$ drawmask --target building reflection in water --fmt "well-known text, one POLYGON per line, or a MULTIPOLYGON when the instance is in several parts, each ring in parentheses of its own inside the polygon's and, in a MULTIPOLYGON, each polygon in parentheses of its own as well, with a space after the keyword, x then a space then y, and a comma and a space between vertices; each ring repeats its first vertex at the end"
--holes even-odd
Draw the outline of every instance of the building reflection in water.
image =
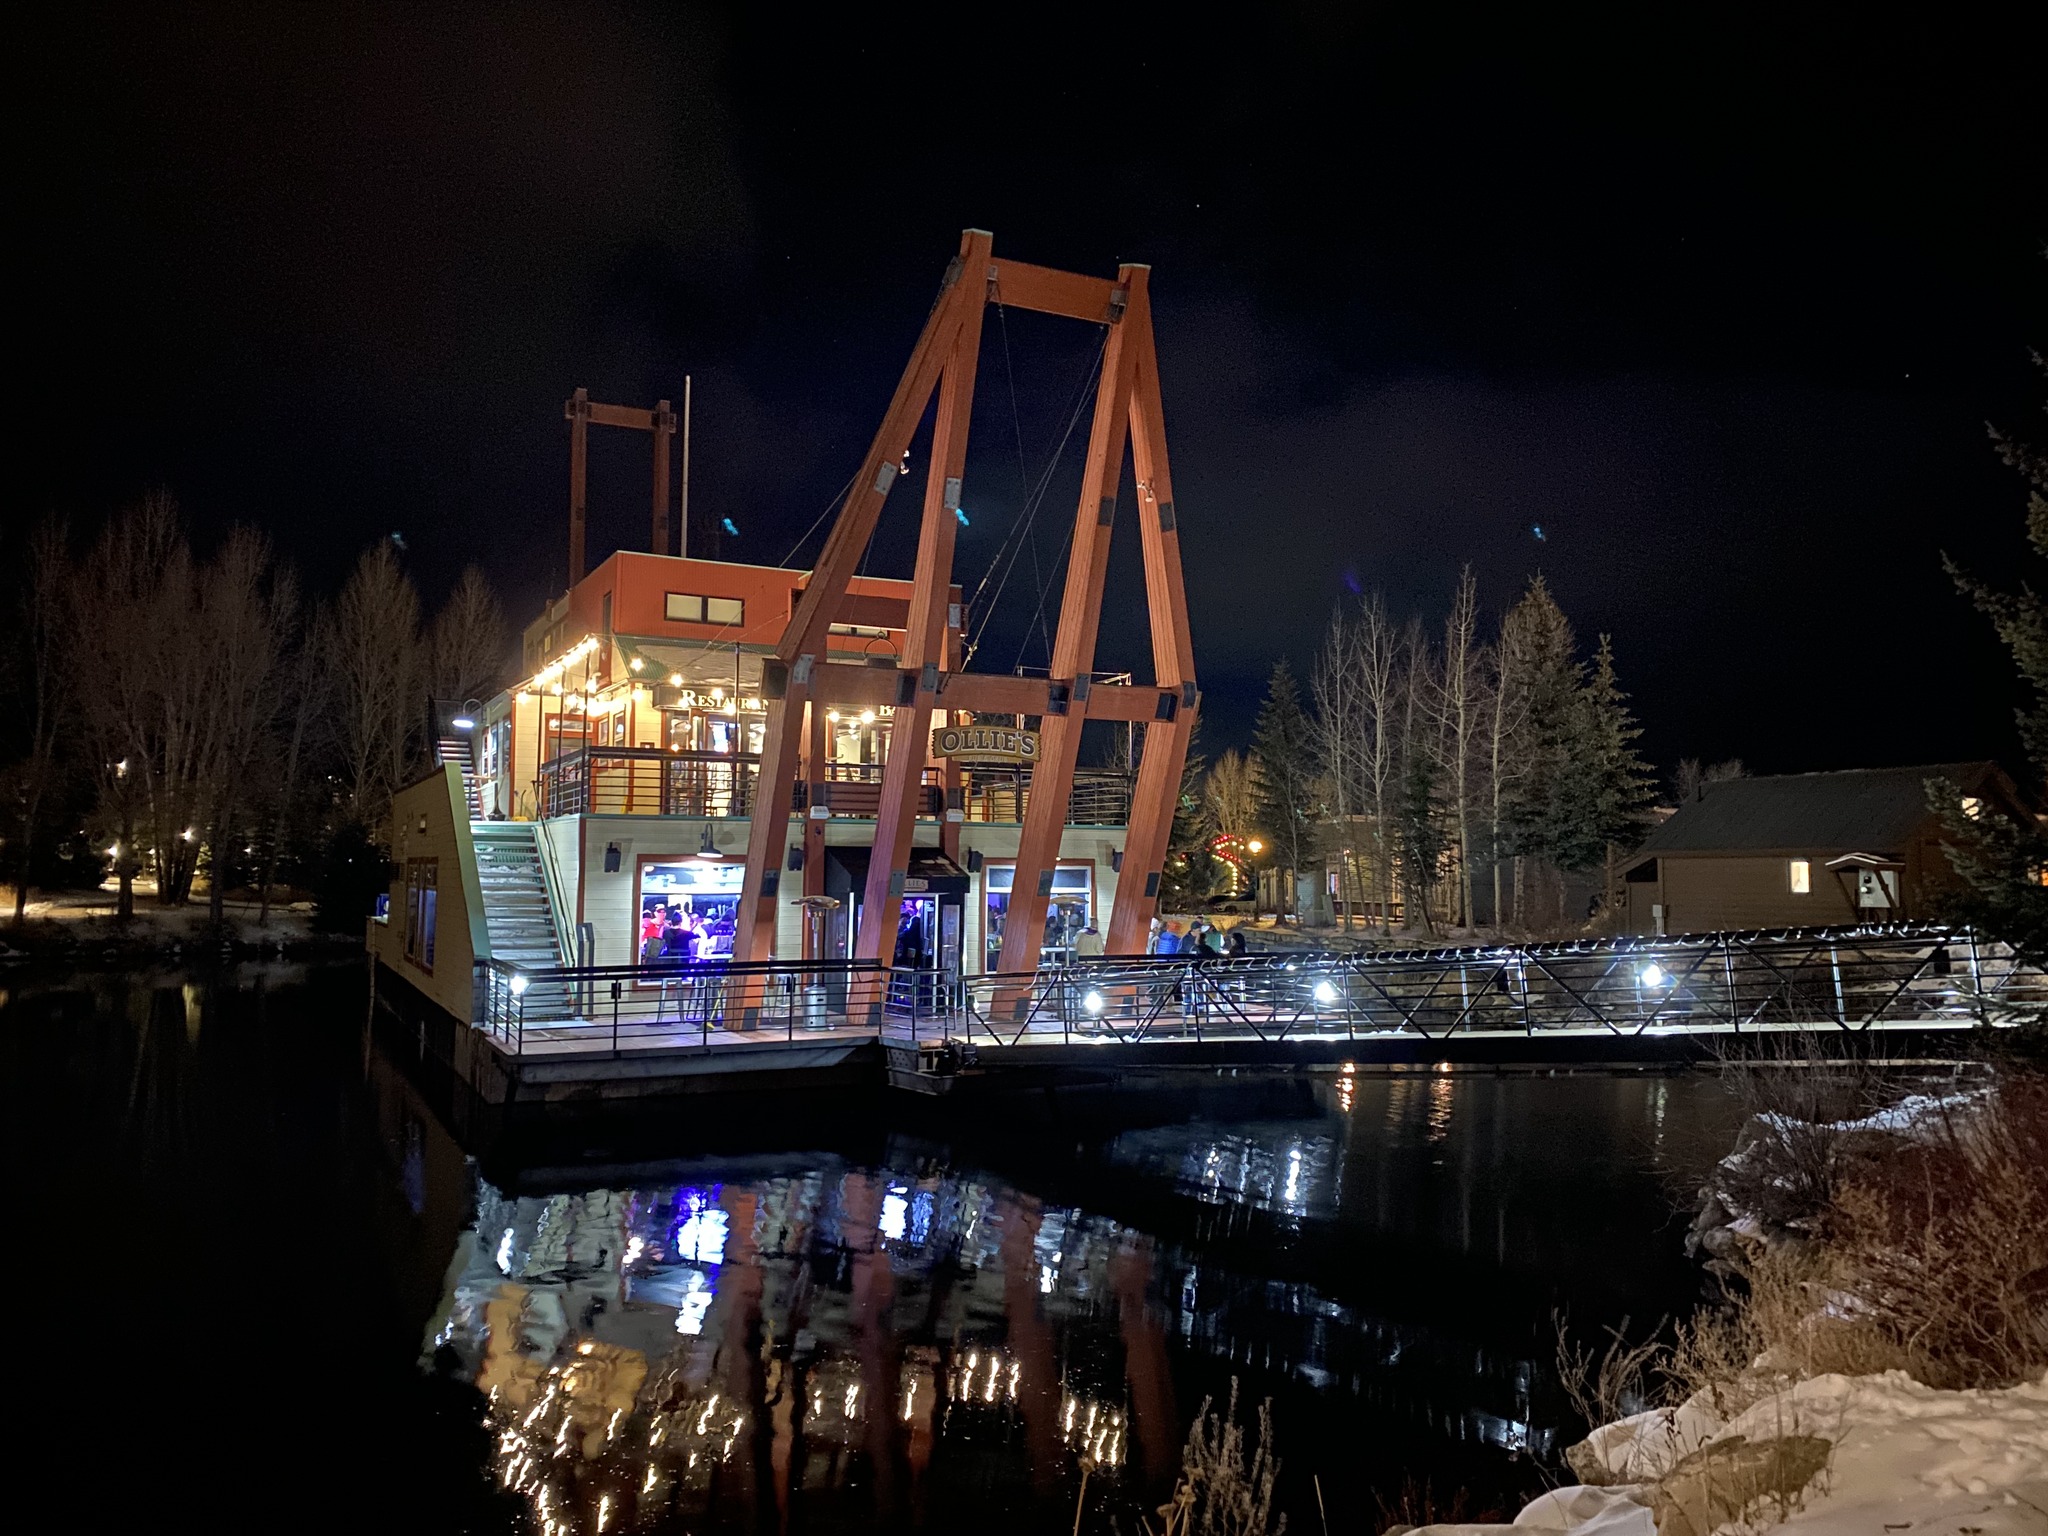
POLYGON ((496 1477, 527 1499, 539 1529, 551 1534, 747 1522, 771 1507, 786 1526, 793 1496, 852 1499, 881 1517, 917 1516, 935 1457, 1022 1465, 1036 1490, 1056 1490, 1085 1463, 1094 1478, 1115 1478, 1127 1461, 1134 1401, 1146 1404, 1148 1438, 1172 1453, 1182 1433, 1166 1373, 1163 1324, 1141 1294, 1156 1265, 1146 1241, 1117 1224, 946 1175, 831 1168, 793 1178, 515 1197, 481 1186, 476 1225, 458 1248, 445 1314, 435 1319, 431 1346, 452 1353, 488 1400, 496 1477))
MULTIPOLYGON (((707 1164, 696 1180, 567 1194, 511 1195, 483 1187, 431 1337, 489 1397, 497 1474, 548 1532, 954 1523, 971 1511, 988 1530, 1071 1511, 1082 1466, 1106 1512, 1146 1510, 1172 1481, 1190 1420, 1205 1395, 1274 1396, 1283 1458, 1372 1487, 1393 1488, 1418 1465, 1452 1486, 1531 1475, 1502 1469, 1554 1450, 1559 1405, 1546 1365, 1553 1309, 1578 1304, 1596 1319, 1673 1290, 1669 1273, 1629 1272, 1620 1257, 1670 1218, 1654 1165, 1680 1130, 1679 1095, 1661 1084, 1592 1079, 1524 1084, 1443 1074, 1337 1074, 1323 1114, 1131 1130, 1077 1151, 1063 1178, 1087 1206, 1048 1200, 904 1141, 868 1168, 813 1154, 770 1165, 707 1164)), ((1677 1285, 1692 1283, 1673 1242, 1677 1285)))

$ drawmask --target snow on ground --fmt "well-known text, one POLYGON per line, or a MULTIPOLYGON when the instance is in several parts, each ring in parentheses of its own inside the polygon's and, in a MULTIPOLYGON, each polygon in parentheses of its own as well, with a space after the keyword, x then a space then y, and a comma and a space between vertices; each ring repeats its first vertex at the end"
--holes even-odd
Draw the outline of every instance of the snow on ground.
POLYGON ((2048 1377, 2005 1390, 1937 1391, 1897 1371, 1869 1377, 1821 1376, 1771 1395, 1724 1424, 1698 1399, 1601 1427, 1588 1439, 1593 1460, 1619 1483, 1606 1487, 1573 1486, 1552 1491, 1527 1506, 1512 1525, 1441 1525, 1425 1527, 1415 1536, 1517 1536, 1546 1531, 1579 1536, 1660 1536, 1654 1509, 1684 1471, 1668 1477, 1684 1458, 1704 1448, 1816 1435, 1830 1445, 1826 1466, 1792 1499, 1793 1511, 1781 1521, 1773 1499, 1715 1528, 1728 1536, 1767 1530, 1787 1536, 2044 1536, 2048 1531, 2048 1377))

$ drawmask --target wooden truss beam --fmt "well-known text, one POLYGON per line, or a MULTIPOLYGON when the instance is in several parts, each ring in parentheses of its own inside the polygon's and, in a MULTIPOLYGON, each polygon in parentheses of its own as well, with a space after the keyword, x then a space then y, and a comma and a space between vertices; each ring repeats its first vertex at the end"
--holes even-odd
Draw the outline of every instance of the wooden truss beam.
MULTIPOLYGON (((1035 969, 1085 720, 1145 723, 1136 799, 1110 931, 1111 952, 1140 950, 1154 910, 1181 769, 1198 704, 1166 449, 1148 286, 1149 268, 1128 264, 1111 280, 994 258, 988 233, 969 229, 811 577, 763 675, 767 714, 735 952, 742 961, 774 955, 780 866, 808 714, 817 753, 816 713, 827 704, 891 709, 892 735, 857 945, 860 956, 890 961, 933 715, 939 709, 1038 716, 1043 724, 1000 962, 1006 972, 1035 969), (961 616, 951 591, 951 567, 984 305, 993 301, 1108 326, 1050 678, 957 672, 961 616), (939 396, 901 668, 878 669, 827 660, 830 616, 837 612, 934 390, 939 396), (1126 447, 1133 460, 1157 685, 1090 685, 1126 447)), ((807 866, 817 839, 805 836, 807 866)))
POLYGON ((677 419, 666 398, 649 409, 591 401, 587 389, 577 388, 563 407, 571 431, 568 586, 573 588, 586 572, 588 430, 591 424, 653 433, 651 552, 664 555, 671 553, 669 534, 670 455, 677 419))

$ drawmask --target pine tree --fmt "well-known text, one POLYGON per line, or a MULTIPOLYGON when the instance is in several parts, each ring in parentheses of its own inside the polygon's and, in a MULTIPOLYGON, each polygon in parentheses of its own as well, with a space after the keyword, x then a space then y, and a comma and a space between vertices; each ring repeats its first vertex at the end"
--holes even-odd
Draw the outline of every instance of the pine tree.
POLYGON ((1254 729, 1253 759, 1256 769, 1260 822, 1274 844, 1274 861, 1284 872, 1281 909, 1294 914, 1302 855, 1312 831, 1316 769, 1313 724, 1303 708, 1298 685, 1284 656, 1275 664, 1254 729))
POLYGON ((1616 682, 1610 638, 1602 634, 1589 675, 1574 697, 1570 714, 1570 740, 1553 790, 1551 858, 1563 869, 1582 871, 1600 866, 1610 843, 1633 843, 1640 832, 1642 817, 1652 797, 1653 777, 1633 745, 1641 733, 1616 682))
MULTIPOLYGON (((1503 797, 1502 851, 1519 859, 1538 858, 1555 862, 1562 837, 1560 790, 1579 727, 1578 698, 1584 673, 1574 657, 1575 642, 1571 627, 1539 573, 1504 621, 1502 645, 1507 653, 1505 669, 1523 696, 1522 725, 1514 753, 1517 770, 1503 797)), ((1515 917, 1526 924, 1527 914, 1522 911, 1522 882, 1518 877, 1515 917)))
POLYGON ((1206 759, 1200 748, 1200 722, 1198 718, 1190 733, 1162 874, 1159 911, 1185 910, 1206 899, 1211 889, 1211 862, 1207 846, 1216 829, 1206 794, 1206 759))
MULTIPOLYGON (((1954 916, 2007 943, 2037 965, 2048 961, 2048 887, 2042 884, 2042 870, 2048 870, 2048 839, 2037 822, 2015 820, 1989 808, 1966 814, 1955 784, 1930 783, 1929 805, 1944 818, 1948 858, 1962 883, 1962 893, 1951 901, 1954 916)), ((1944 564, 1960 590, 1991 620, 2032 697, 2016 714, 2022 740, 2036 784, 2048 777, 2048 600, 2026 585, 2016 593, 2000 591, 1974 579, 1945 557, 1944 564)), ((2036 556, 2048 558, 2048 456, 1995 430, 1992 435, 2002 458, 2028 482, 2026 538, 2036 556)), ((2036 354, 2036 362, 2048 372, 2048 360, 2036 354)))

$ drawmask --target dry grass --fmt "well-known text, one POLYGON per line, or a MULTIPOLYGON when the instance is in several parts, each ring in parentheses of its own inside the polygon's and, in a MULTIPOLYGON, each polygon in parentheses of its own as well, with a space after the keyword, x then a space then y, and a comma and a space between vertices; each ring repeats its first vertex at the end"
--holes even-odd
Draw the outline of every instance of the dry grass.
POLYGON ((1894 1345, 1915 1377, 1936 1388, 2006 1386, 2048 1369, 2048 1075, 2010 1068, 1999 1074, 1980 1112, 1942 1122, 1931 1135, 1881 1164, 1864 1164, 1846 1179, 1833 1202, 1829 1249, 1839 1287, 1853 1299, 1858 1315, 1894 1345))
POLYGON ((1287 1517, 1272 1510, 1280 1463, 1274 1458, 1270 1399, 1259 1406, 1257 1443, 1248 1446, 1244 1430, 1236 1421, 1237 1381, 1233 1378, 1230 1400, 1223 1416, 1211 1413, 1211 1399, 1205 1399, 1193 1423, 1184 1451, 1182 1472, 1168 1501, 1158 1509, 1159 1525, 1140 1519, 1147 1536, 1283 1536, 1287 1517))
POLYGON ((1732 1263, 1728 1299, 1679 1325, 1672 1344, 1629 1344, 1618 1332, 1598 1355, 1559 1336, 1559 1372, 1565 1390, 1590 1425, 1700 1395, 1724 1422, 1794 1382, 1826 1374, 1865 1375, 1898 1368, 1936 1389, 2001 1387, 2036 1378, 2048 1367, 2048 1074, 2010 1063, 1989 1079, 1986 1093, 1904 1138, 1858 1133, 1856 1142, 1802 1137, 1782 1094, 1805 1094, 1804 1112, 1840 1120, 1870 1107, 1854 1077, 1789 1089, 1781 1079, 1768 1087, 1780 1159, 1750 1158, 1741 1166, 1756 1176, 1802 1180, 1794 1194, 1809 1241, 1754 1248, 1732 1263))
POLYGON ((1671 1351, 1656 1335, 1633 1344, 1626 1338, 1627 1318, 1619 1327, 1609 1329, 1609 1342, 1600 1353, 1571 1339, 1563 1313, 1552 1313, 1557 1337, 1556 1366, 1560 1384, 1577 1412, 1591 1426, 1627 1417, 1663 1403, 1667 1394, 1662 1389, 1671 1351))
POLYGON ((1381 1533, 1442 1523, 1505 1523, 1511 1515, 1495 1507, 1477 1507, 1466 1488, 1459 1487, 1447 1496, 1438 1493, 1429 1479, 1418 1480, 1411 1475, 1404 1480, 1400 1488, 1392 1498, 1377 1489, 1374 1496, 1377 1507, 1376 1527, 1381 1533))

